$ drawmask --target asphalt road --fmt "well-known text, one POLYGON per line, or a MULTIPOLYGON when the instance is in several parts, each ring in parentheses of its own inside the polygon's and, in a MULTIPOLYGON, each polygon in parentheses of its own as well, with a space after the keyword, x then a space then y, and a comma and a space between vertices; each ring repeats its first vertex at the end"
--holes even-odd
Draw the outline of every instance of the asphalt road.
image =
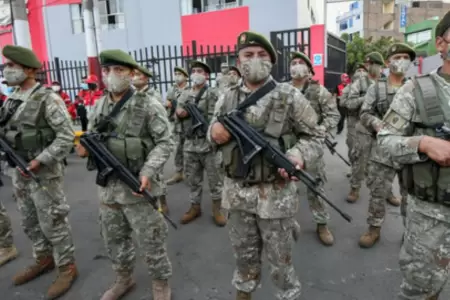
MULTIPOLYGON (((326 159, 328 175, 327 193, 336 204, 353 216, 354 221, 350 224, 333 211, 330 227, 334 233, 336 242, 333 247, 324 247, 318 241, 306 200, 303 199, 298 219, 302 229, 302 235, 295 248, 294 261, 298 275, 303 285, 302 300, 394 300, 401 281, 398 265, 398 256, 403 228, 398 208, 388 207, 387 219, 383 228, 381 241, 372 249, 360 249, 357 241, 366 228, 368 197, 367 189, 363 188, 360 201, 349 205, 345 200, 348 191, 347 166, 336 157, 331 157, 327 151, 326 159)), ((216 228, 210 216, 211 205, 206 184, 202 218, 191 224, 182 226, 178 231, 171 229, 168 246, 174 274, 171 283, 173 290, 173 300, 233 300, 235 292, 231 284, 234 261, 229 242, 226 228, 216 228)), ((98 220, 98 201, 95 184, 95 174, 85 170, 85 162, 74 156, 69 156, 69 165, 65 179, 65 191, 71 207, 70 222, 73 229, 77 263, 80 275, 70 292, 61 299, 68 300, 98 300, 114 280, 114 275, 109 262, 106 258, 99 231, 98 220)), ((0 300, 32 300, 43 299, 48 288, 55 276, 55 271, 20 287, 14 287, 10 280, 17 271, 33 261, 30 244, 19 225, 19 214, 13 201, 10 180, 4 178, 6 186, 0 189, 0 196, 13 221, 15 243, 20 252, 20 257, 0 269, 0 300)), ((170 203, 171 215, 177 222, 189 205, 187 185, 181 183, 169 188, 168 198, 170 203)), ((137 283, 135 290, 123 299, 130 300, 151 300, 151 280, 140 257, 135 272, 137 283)), ((264 269, 262 286, 254 295, 255 300, 274 300, 273 289, 266 267, 264 269)), ((345 138, 340 134, 337 138, 339 151, 346 156, 345 138)), ((173 170, 173 158, 166 165, 165 173, 168 178, 173 170)), ((442 299, 450 299, 449 289, 442 294, 442 299)))

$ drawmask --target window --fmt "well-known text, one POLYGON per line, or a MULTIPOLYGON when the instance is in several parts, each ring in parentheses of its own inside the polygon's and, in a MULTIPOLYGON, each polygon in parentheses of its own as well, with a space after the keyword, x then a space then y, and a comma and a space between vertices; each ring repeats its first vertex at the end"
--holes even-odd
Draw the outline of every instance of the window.
POLYGON ((360 20, 360 15, 357 15, 356 18, 356 20, 360 20))
POLYGON ((383 14, 393 14, 394 12, 395 7, 395 3, 393 0, 392 2, 384 3, 382 5, 382 10, 383 14))
POLYGON ((353 26, 353 20, 351 17, 348 21, 348 28, 352 28, 353 26))
POLYGON ((72 30, 73 34, 79 34, 84 32, 84 25, 82 9, 82 4, 70 4, 70 12, 71 16, 72 30))
POLYGON ((420 6, 420 2, 419 1, 416 1, 412 2, 412 7, 415 8, 419 8, 420 6))
POLYGON ((430 41, 432 38, 432 33, 431 29, 427 29, 429 30, 426 30, 419 32, 412 33, 406 36, 407 43, 408 42, 415 44, 418 44, 423 42, 430 41))
POLYGON ((344 30, 348 29, 348 25, 347 21, 344 21, 340 23, 339 27, 340 31, 344 31, 344 30))
POLYGON ((232 8, 238 7, 243 5, 243 0, 180 0, 181 14, 183 15, 187 15, 205 12, 210 11, 214 11, 232 8))
POLYGON ((99 0, 99 9, 101 28, 102 30, 115 29, 121 29, 125 28, 124 6, 123 4, 124 0, 99 0))

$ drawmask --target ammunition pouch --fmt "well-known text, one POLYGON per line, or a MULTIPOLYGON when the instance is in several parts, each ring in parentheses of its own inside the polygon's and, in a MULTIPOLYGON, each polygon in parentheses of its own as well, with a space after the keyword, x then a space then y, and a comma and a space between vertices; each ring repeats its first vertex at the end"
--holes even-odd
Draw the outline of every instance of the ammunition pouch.
POLYGON ((142 138, 136 137, 127 137, 123 138, 113 137, 109 137, 106 141, 106 145, 113 155, 131 171, 134 175, 138 175, 144 164, 146 160, 147 156, 150 151, 151 145, 145 142, 142 138))
POLYGON ((22 130, 8 130, 5 135, 5 138, 12 148, 17 151, 18 154, 28 162, 35 158, 36 155, 41 152, 52 143, 56 136, 54 132, 51 128, 25 128, 22 130))

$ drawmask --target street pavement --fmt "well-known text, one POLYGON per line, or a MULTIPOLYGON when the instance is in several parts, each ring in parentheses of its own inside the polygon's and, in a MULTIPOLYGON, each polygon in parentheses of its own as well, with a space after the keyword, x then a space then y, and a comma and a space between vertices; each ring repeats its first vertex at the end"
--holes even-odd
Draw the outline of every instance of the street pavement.
MULTIPOLYGON (((330 228, 335 234, 335 246, 325 247, 318 242, 306 199, 302 198, 298 220, 302 228, 302 234, 295 247, 294 261, 297 273, 303 286, 302 300, 395 300, 401 280, 398 264, 398 257, 403 229, 399 209, 389 206, 380 242, 373 249, 360 249, 357 241, 367 227, 366 222, 368 202, 368 192, 364 186, 359 202, 349 205, 345 200, 348 191, 347 166, 325 149, 328 178, 326 192, 335 203, 355 219, 349 224, 335 212, 331 212, 330 228)), ((226 228, 218 228, 212 222, 208 188, 205 183, 203 206, 203 216, 192 224, 180 225, 179 230, 170 229, 168 248, 173 267, 173 276, 171 283, 173 290, 173 300, 230 300, 235 298, 235 291, 231 284, 234 262, 226 228)), ((79 278, 69 293, 60 299, 67 300, 99 300, 102 294, 114 281, 114 274, 105 253, 98 224, 98 201, 95 183, 95 173, 86 171, 83 160, 71 154, 65 180, 66 195, 71 207, 70 220, 73 230, 79 278)), ((20 217, 13 199, 10 180, 4 176, 5 186, 0 189, 0 196, 12 219, 15 242, 21 256, 0 269, 0 300, 35 300, 43 298, 56 273, 52 272, 22 286, 13 287, 11 279, 15 272, 32 262, 30 243, 20 227, 20 217)), ((135 273, 137 285, 133 292, 126 296, 125 300, 151 300, 151 280, 147 273, 144 261, 139 256, 135 273)), ((172 218, 178 221, 189 205, 188 188, 184 183, 169 187, 168 196, 172 218)), ((274 300, 274 291, 266 265, 263 271, 262 285, 253 296, 258 300, 274 300)), ((345 137, 339 134, 337 150, 346 157, 345 137)), ((165 166, 165 174, 168 178, 173 172, 173 157, 165 166)), ((441 299, 450 299, 450 293, 448 289, 441 295, 441 299)), ((394 191, 398 195, 397 182, 394 191)))

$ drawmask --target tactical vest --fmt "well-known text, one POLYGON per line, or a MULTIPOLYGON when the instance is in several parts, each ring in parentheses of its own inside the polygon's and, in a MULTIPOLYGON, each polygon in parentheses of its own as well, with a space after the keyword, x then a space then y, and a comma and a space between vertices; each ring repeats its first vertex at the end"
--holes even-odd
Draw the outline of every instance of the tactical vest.
MULTIPOLYGON (((19 114, 10 119, 6 126, 5 134, 5 138, 13 149, 15 149, 19 155, 27 161, 31 161, 33 159, 47 147, 52 143, 56 136, 55 133, 45 119, 46 113, 46 100, 53 92, 48 89, 40 87, 31 95, 31 99, 29 99, 23 103, 24 107, 21 111, 15 111, 19 114)), ((14 101, 13 99, 9 99, 9 101, 14 101)))
MULTIPOLYGON (((427 161, 405 166, 404 171, 405 185, 409 193, 424 201, 439 203, 445 205, 450 206, 450 168, 446 167, 442 167, 432 160, 428 159, 427 161)), ((445 99, 433 77, 429 75, 413 78, 415 86, 414 93, 417 111, 422 123, 414 123, 415 127, 413 135, 425 135, 435 137, 439 137, 437 129, 445 122, 449 122, 450 118, 446 117, 444 113, 450 114, 450 107, 448 103, 448 99, 445 99)))
POLYGON ((306 99, 309 100, 310 104, 316 113, 318 117, 318 124, 321 124, 323 121, 322 107, 320 101, 320 93, 321 89, 320 84, 316 81, 311 81, 308 85, 306 89, 303 93, 306 99))
MULTIPOLYGON (((279 148, 284 152, 295 144, 297 139, 291 132, 289 127, 285 127, 285 121, 288 113, 289 107, 287 100, 290 95, 288 92, 281 90, 280 85, 264 97, 270 97, 270 102, 265 108, 265 110, 260 119, 251 121, 247 120, 250 126, 262 133, 267 141, 272 145, 279 148)), ((262 182, 269 183, 281 179, 275 166, 271 164, 259 153, 249 162, 248 170, 246 172, 247 175, 243 177, 237 174, 242 174, 243 163, 241 154, 238 145, 234 139, 221 148, 222 152, 223 166, 225 173, 227 177, 236 179, 243 180, 245 184, 257 184, 262 182)), ((239 101, 241 92, 240 87, 236 86, 231 88, 227 93, 232 93, 231 97, 226 98, 234 101, 224 101, 223 105, 222 112, 228 112, 236 108, 239 101)))
POLYGON ((389 108, 396 93, 396 92, 389 91, 388 86, 387 80, 385 79, 381 79, 375 83, 376 106, 376 110, 378 115, 378 118, 382 119, 386 113, 389 108))
MULTIPOLYGON (((134 174, 138 175, 143 166, 146 161, 148 155, 155 146, 154 140, 146 131, 149 101, 146 94, 141 92, 135 92, 134 99, 129 99, 127 111, 121 120, 109 126, 109 130, 105 133, 106 139, 106 145, 113 155, 118 159, 134 174)), ((109 114, 107 97, 104 97, 102 101, 99 114, 95 115, 106 116, 109 114)), ((95 126, 100 122, 101 118, 95 120, 95 126)))
MULTIPOLYGON (((189 95, 189 100, 196 104, 201 112, 203 112, 204 119, 208 122, 210 122, 212 116, 208 115, 210 111, 214 111, 214 108, 210 108, 210 98, 212 95, 210 90, 209 86, 197 103, 195 103, 196 96, 189 95)), ((190 116, 180 120, 181 126, 181 130, 186 139, 205 138, 206 136, 205 134, 197 130, 194 135, 188 134, 193 131, 189 130, 192 126, 192 120, 190 116)))
MULTIPOLYGON (((359 81, 359 89, 360 93, 359 97, 361 97, 365 95, 369 86, 371 85, 369 77, 366 75, 364 76, 359 78, 358 83, 359 81)), ((349 116, 358 117, 359 117, 360 113, 360 109, 356 109, 358 110, 348 110, 347 112, 349 116)), ((349 92, 350 93, 351 91, 351 86, 349 92)), ((352 85, 354 84, 353 82, 352 85)))

